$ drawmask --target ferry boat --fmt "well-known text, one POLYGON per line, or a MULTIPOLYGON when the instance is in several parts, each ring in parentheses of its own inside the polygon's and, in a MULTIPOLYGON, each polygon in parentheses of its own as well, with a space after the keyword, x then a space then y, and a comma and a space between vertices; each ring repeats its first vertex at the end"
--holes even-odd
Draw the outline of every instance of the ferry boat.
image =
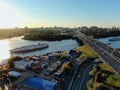
POLYGON ((31 51, 38 50, 46 48, 48 48, 48 44, 40 44, 40 43, 36 45, 29 45, 20 47, 10 50, 11 53, 20 53, 27 52, 31 51))
POLYGON ((112 37, 114 38, 110 38, 109 41, 119 41, 120 39, 120 37, 112 37))

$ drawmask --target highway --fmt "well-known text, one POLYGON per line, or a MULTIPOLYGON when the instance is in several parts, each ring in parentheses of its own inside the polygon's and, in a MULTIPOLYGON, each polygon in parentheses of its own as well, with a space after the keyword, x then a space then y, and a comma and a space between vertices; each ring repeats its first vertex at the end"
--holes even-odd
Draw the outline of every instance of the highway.
POLYGON ((112 47, 109 46, 105 44, 94 39, 88 37, 83 34, 80 33, 76 35, 77 38, 81 40, 86 44, 92 49, 94 50, 101 60, 107 64, 120 76, 120 51, 112 48, 112 47))
POLYGON ((88 63, 83 64, 78 73, 76 77, 70 90, 87 90, 87 86, 86 88, 87 83, 90 78, 89 73, 89 71, 91 71, 95 63, 91 62, 93 63, 90 62, 88 63))
POLYGON ((68 76, 64 75, 62 76, 60 81, 59 82, 58 88, 55 90, 69 90, 69 86, 74 73, 75 73, 75 71, 78 65, 77 66, 76 59, 76 53, 72 54, 71 55, 69 58, 69 59, 73 64, 73 68, 68 76))

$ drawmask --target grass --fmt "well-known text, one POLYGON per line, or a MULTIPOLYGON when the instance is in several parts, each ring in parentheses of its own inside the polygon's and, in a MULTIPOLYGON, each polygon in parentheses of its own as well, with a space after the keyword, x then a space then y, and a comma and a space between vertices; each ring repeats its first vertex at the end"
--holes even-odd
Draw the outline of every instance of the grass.
POLYGON ((103 87, 101 88, 109 88, 106 90, 120 90, 120 78, 117 74, 113 72, 112 68, 107 65, 108 64, 102 63, 97 66, 100 66, 100 70, 97 70, 96 71, 95 66, 94 67, 89 73, 89 74, 91 77, 92 78, 88 81, 87 85, 87 89, 90 90, 92 90, 94 86, 96 89, 94 90, 99 90, 97 89, 98 87, 99 89, 100 90, 102 90, 99 88, 103 87), (99 77, 95 78, 97 75, 97 73, 100 73, 99 77), (101 79, 102 82, 96 81, 96 80, 100 79, 101 79), (112 89, 110 89, 110 88, 114 88, 112 89))
POLYGON ((97 58, 97 54, 87 45, 83 45, 85 46, 77 47, 76 50, 81 52, 82 54, 78 57, 81 58, 85 57, 92 58, 97 58))
POLYGON ((115 73, 113 71, 109 66, 103 63, 101 64, 100 65, 101 69, 104 73, 108 74, 108 76, 105 81, 106 84, 111 86, 118 87, 120 88, 120 77, 115 73))
POLYGON ((95 90, 103 90, 104 87, 104 89, 105 90, 106 90, 105 88, 107 88, 107 90, 115 90, 120 90, 120 78, 117 74, 113 72, 112 68, 107 65, 108 64, 102 63, 98 65, 100 68, 99 70, 96 70, 95 65, 94 67, 89 73, 89 74, 91 77, 92 78, 88 81, 87 85, 87 89, 90 90, 92 90, 94 86, 95 90), (99 77, 97 77, 97 76, 99 72, 99 77), (100 80, 101 78, 101 81, 98 81, 98 78, 100 80), (102 89, 99 88, 103 87, 102 88, 102 89), (97 89, 98 88, 100 89, 97 89))
POLYGON ((94 36, 89 35, 88 37, 90 38, 94 38, 94 36))
POLYGON ((67 53, 67 51, 63 51, 61 54, 60 59, 64 59, 62 58, 66 57, 67 53))

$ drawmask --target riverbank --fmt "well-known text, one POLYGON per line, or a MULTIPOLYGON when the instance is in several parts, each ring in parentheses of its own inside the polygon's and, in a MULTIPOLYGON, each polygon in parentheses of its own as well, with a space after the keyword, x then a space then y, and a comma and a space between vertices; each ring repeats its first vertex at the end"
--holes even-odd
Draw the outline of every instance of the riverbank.
MULTIPOLYGON (((63 78, 63 76, 65 80, 68 74, 69 77, 69 73, 70 73, 72 69, 72 65, 70 61, 70 57, 68 57, 66 52, 64 51, 60 51, 56 52, 53 52, 46 55, 30 56, 29 56, 22 58, 17 57, 13 58, 10 59, 8 63, 11 68, 6 72, 1 74, 0 79, 3 83, 3 86, 0 81, 0 85, 3 89, 5 84, 6 85, 7 83, 8 88, 10 88, 12 84, 12 87, 16 85, 17 85, 18 88, 22 90, 21 88, 25 88, 24 85, 23 86, 23 81, 27 79, 29 77, 37 77, 41 78, 45 80, 51 81, 56 83, 57 82, 63 78), (19 67, 19 65, 16 66, 17 63, 15 62, 24 62, 28 64, 28 63, 32 63, 30 65, 26 65, 29 67, 23 66, 26 64, 21 63, 19 67), (14 73, 11 75, 10 76, 9 72, 14 72, 12 71, 19 73, 20 77, 18 76, 16 77, 14 73), (56 72, 57 74, 57 76, 60 70, 62 70, 62 76, 58 77, 58 76, 55 77, 56 72), (10 86, 8 85, 11 84, 10 86), (66 70, 68 71, 65 71, 66 70), (9 80, 11 81, 8 81, 9 80)), ((23 89, 25 90, 27 89, 23 89)))
POLYGON ((4 63, 2 62, 6 61, 7 58, 16 56, 20 56, 22 57, 34 55, 44 54, 56 51, 60 51, 65 50, 68 52, 69 52, 69 50, 79 46, 79 43, 74 39, 75 40, 71 39, 64 40, 58 41, 41 41, 43 40, 35 41, 26 40, 20 39, 23 37, 15 37, 13 38, 0 40, 0 50, 2 50, 0 53, 0 63, 4 63), (24 46, 33 45, 33 44, 36 45, 40 43, 42 44, 44 43, 49 45, 49 47, 45 49, 41 50, 37 50, 29 52, 23 53, 17 53, 19 54, 14 53, 10 53, 9 50, 20 47, 24 46))
POLYGON ((35 41, 39 40, 50 41, 58 41, 68 39, 73 39, 75 38, 70 35, 37 35, 29 34, 27 35, 23 35, 25 36, 21 39, 27 40, 31 40, 35 41))

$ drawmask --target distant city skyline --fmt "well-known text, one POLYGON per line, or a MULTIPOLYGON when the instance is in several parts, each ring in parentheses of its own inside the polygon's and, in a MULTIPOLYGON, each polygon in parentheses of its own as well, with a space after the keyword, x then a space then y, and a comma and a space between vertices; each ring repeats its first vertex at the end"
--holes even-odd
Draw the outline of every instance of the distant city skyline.
POLYGON ((112 26, 120 27, 120 0, 0 0, 0 28, 13 28, 17 27, 19 28, 23 27, 27 27, 26 26, 31 28, 36 27, 55 27, 53 26, 62 27, 77 27, 86 26, 91 27, 89 26, 108 27, 114 27, 112 26))

